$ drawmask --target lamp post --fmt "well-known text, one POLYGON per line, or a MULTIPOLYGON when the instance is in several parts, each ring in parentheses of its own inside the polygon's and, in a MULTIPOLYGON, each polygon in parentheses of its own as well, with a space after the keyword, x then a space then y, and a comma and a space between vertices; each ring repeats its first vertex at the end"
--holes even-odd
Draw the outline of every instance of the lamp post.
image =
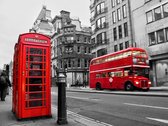
POLYGON ((58 115, 57 124, 62 125, 69 123, 67 121, 67 111, 66 96, 66 69, 64 65, 64 69, 63 73, 58 73, 58 79, 57 77, 58 81, 57 83, 58 87, 58 110, 57 108, 58 112, 58 115))

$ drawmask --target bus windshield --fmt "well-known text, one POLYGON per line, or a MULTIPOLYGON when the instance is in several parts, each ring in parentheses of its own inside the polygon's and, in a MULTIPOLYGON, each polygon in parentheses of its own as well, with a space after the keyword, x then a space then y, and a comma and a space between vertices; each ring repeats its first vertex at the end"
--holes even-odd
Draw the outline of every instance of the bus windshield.
POLYGON ((148 77, 149 73, 149 69, 147 68, 137 68, 131 69, 133 68, 126 68, 125 71, 125 73, 128 73, 128 75, 141 76, 148 77))

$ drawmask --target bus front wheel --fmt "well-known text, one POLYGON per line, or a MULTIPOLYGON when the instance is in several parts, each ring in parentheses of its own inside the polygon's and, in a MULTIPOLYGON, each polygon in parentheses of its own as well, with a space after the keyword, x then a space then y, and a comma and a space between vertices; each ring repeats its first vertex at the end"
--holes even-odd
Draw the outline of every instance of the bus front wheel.
POLYGON ((96 83, 96 90, 102 90, 101 85, 100 83, 96 83))
POLYGON ((125 88, 126 91, 133 91, 134 90, 134 86, 129 82, 130 83, 126 83, 125 88))

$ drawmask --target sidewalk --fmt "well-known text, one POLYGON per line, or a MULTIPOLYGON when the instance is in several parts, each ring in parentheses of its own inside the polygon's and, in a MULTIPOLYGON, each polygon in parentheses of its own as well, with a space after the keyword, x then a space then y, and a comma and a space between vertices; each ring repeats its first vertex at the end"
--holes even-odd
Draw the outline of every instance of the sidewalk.
MULTIPOLYGON (((14 115, 11 110, 12 108, 12 97, 11 92, 8 96, 7 94, 6 100, 3 102, 4 101, 0 101, 0 126, 57 126, 58 124, 56 123, 57 119, 57 106, 52 106, 52 118, 46 118, 29 120, 25 120, 17 121, 14 115)), ((112 126, 107 124, 100 122, 96 120, 86 117, 83 116, 73 112, 67 111, 67 118, 68 124, 62 126, 112 126)))

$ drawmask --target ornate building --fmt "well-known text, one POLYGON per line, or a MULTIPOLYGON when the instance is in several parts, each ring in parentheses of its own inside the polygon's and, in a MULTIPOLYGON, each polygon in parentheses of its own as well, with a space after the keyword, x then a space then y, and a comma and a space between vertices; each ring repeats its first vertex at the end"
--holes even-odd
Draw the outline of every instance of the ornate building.
POLYGON ((56 70, 57 68, 58 72, 63 72, 66 68, 67 82, 69 85, 73 85, 79 82, 79 84, 83 84, 84 81, 88 82, 88 77, 89 79, 88 73, 89 63, 92 57, 91 51, 92 43, 90 42, 91 34, 91 29, 88 27, 81 27, 81 22, 77 19, 71 19, 70 16, 70 12, 69 12, 62 10, 59 16, 55 16, 55 17, 52 21, 53 27, 54 25, 54 33, 52 37, 52 64, 54 71, 53 69, 52 77, 56 76, 56 70))
POLYGON ((35 32, 43 34, 51 37, 53 33, 53 26, 51 22, 52 21, 51 14, 51 10, 49 10, 45 7, 47 6, 43 6, 38 16, 33 25, 33 26, 30 30, 30 32, 35 32))

